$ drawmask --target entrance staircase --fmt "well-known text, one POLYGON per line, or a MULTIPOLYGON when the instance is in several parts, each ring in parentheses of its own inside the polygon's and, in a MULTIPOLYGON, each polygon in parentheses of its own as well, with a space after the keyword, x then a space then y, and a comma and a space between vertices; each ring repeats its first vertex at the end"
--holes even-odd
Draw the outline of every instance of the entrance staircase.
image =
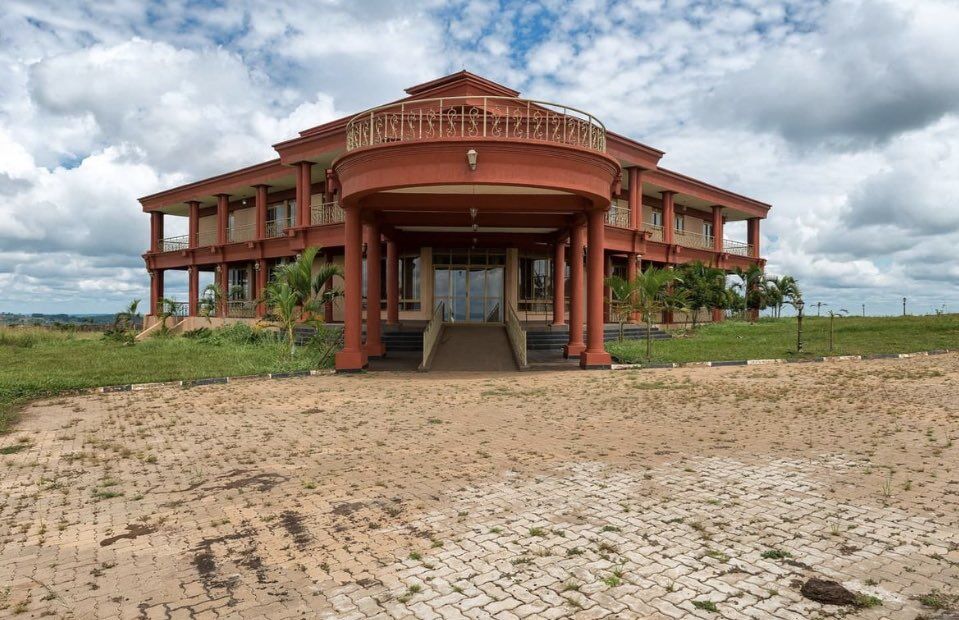
POLYGON ((505 327, 500 324, 478 324, 449 324, 445 325, 429 367, 429 371, 475 371, 479 372, 512 371, 517 370, 517 366, 505 327))

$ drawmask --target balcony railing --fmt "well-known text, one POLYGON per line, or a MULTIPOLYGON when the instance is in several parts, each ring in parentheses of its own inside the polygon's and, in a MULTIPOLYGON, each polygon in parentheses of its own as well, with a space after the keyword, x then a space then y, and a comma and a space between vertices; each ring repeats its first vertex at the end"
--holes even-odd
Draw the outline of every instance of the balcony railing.
POLYGON ((284 218, 280 219, 275 219, 266 222, 265 229, 265 234, 266 238, 274 238, 283 236, 286 229, 294 225, 293 221, 289 219, 284 218))
POLYGON ((644 225, 645 230, 649 231, 650 233, 649 239, 656 241, 662 242, 664 239, 664 235, 663 226, 650 223, 646 222, 644 225))
POLYGON ((630 224, 630 209, 627 205, 623 205, 616 202, 613 202, 606 214, 605 221, 607 225, 615 226, 625 228, 629 228, 630 224))
POLYGON ((159 245, 159 251, 162 252, 181 251, 189 248, 189 235, 182 235, 173 237, 161 239, 159 245))
POLYGON ((387 143, 462 139, 487 138, 526 142, 548 142, 580 147, 599 152, 606 151, 606 127, 597 119, 584 111, 554 103, 509 97, 460 96, 406 101, 373 108, 354 116, 347 124, 347 151, 387 143))
POLYGON ((215 230, 200 232, 197 235, 197 246, 200 247, 214 245, 217 243, 217 234, 215 230))
POLYGON ((255 318, 256 314, 256 302, 249 300, 230 300, 226 302, 226 313, 229 318, 255 318))
POLYGON ((331 202, 319 203, 311 206, 311 225, 325 225, 344 222, 344 214, 343 210, 336 201, 331 202))
POLYGON ((708 250, 714 250, 714 237, 684 230, 676 229, 674 232, 674 242, 679 245, 686 247, 708 250))
POLYGON ((749 244, 738 241, 728 239, 724 239, 723 246, 725 253, 749 257, 754 256, 753 246, 749 244))
POLYGON ((242 226, 235 226, 227 229, 227 243, 233 243, 249 241, 255 239, 256 225, 244 225, 242 226))

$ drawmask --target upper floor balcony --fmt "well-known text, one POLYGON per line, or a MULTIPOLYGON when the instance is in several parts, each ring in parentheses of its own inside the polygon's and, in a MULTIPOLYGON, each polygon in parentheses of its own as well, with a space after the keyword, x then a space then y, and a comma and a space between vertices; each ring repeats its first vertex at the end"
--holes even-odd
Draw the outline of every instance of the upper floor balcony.
POLYGON ((499 96, 457 96, 404 101, 377 107, 358 114, 349 120, 346 127, 346 151, 393 143, 472 139, 489 139, 521 142, 548 143, 577 147, 602 153, 606 152, 606 127, 589 113, 571 107, 549 102, 499 96))
MULTIPOLYGON (((673 243, 685 247, 710 251, 715 251, 716 245, 714 236, 687 230, 683 228, 673 228, 673 243)), ((630 228, 630 208, 614 201, 606 215, 606 224, 622 228, 630 228)), ((755 257, 754 246, 745 242, 724 238, 722 244, 723 252, 728 254, 746 257, 755 257)), ((647 231, 649 240, 665 243, 664 226, 645 220, 642 224, 642 230, 647 231)))

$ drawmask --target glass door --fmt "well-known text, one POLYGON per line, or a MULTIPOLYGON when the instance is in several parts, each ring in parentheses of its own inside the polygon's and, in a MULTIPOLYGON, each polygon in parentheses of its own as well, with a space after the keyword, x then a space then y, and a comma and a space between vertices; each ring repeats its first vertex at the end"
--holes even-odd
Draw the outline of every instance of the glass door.
POLYGON ((459 255, 456 262, 465 262, 467 265, 441 264, 434 266, 434 307, 444 303, 444 320, 448 322, 502 322, 504 314, 504 267, 496 264, 474 264, 468 256, 459 255))

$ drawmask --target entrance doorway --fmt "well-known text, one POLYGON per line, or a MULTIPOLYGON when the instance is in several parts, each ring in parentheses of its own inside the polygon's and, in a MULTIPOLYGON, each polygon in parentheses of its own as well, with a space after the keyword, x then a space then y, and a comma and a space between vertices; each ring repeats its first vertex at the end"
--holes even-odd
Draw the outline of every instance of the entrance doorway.
POLYGON ((434 307, 443 302, 445 309, 444 322, 503 322, 504 308, 505 253, 501 251, 473 250, 434 250, 434 307))

